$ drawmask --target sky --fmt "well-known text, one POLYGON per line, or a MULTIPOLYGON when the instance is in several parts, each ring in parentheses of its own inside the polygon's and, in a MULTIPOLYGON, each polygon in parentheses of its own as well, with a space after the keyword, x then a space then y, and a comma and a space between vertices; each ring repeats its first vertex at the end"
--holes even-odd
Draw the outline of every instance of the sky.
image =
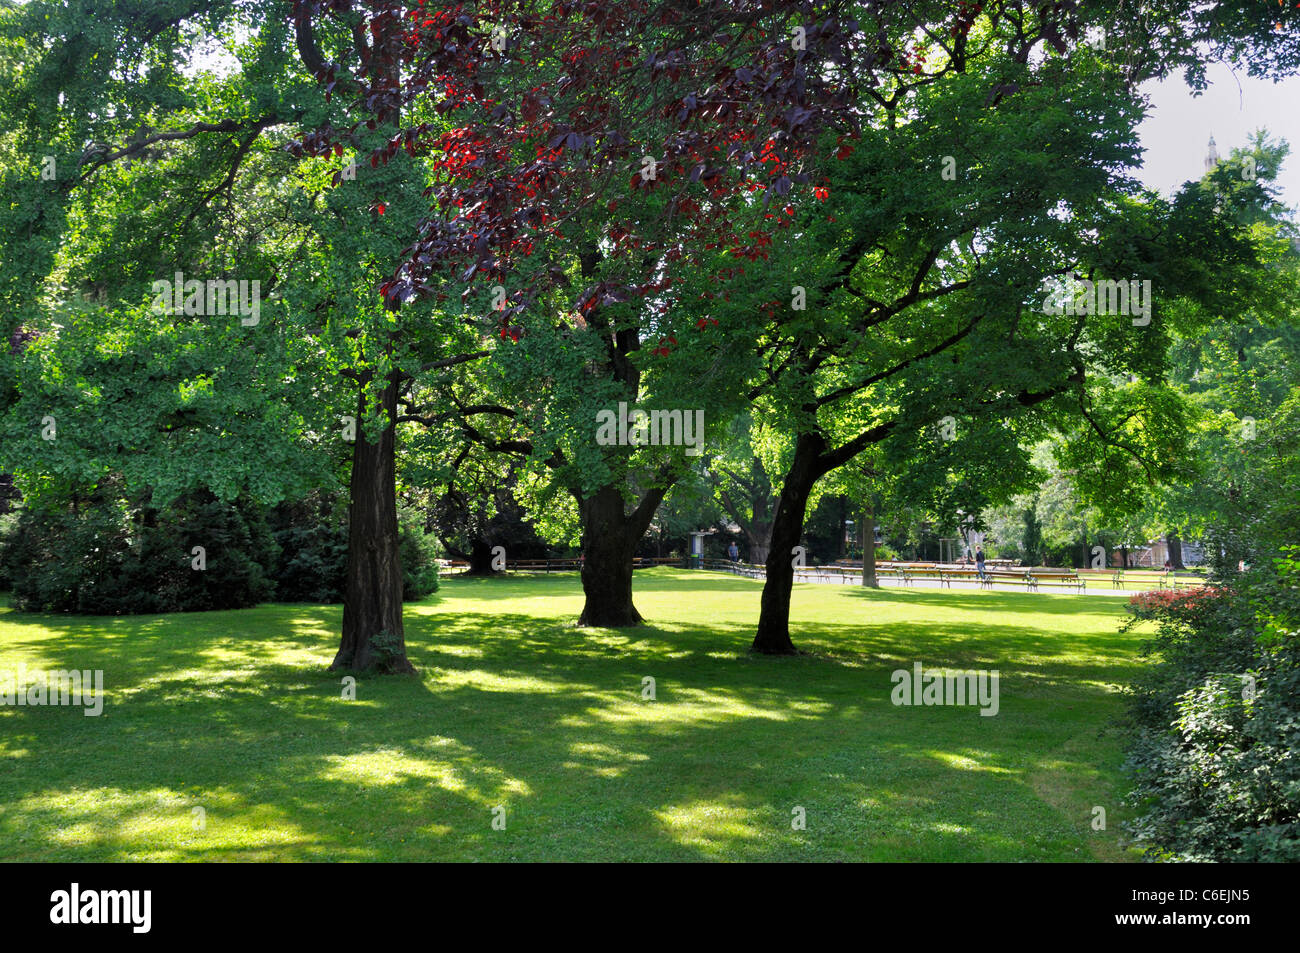
POLYGON ((1179 75, 1144 87, 1153 107, 1139 128, 1140 142, 1146 152, 1139 178, 1146 186, 1167 195, 1185 181, 1199 179, 1203 172, 1209 137, 1214 136, 1219 154, 1226 157, 1233 147, 1246 147, 1249 134, 1262 127, 1267 129, 1274 139, 1286 139, 1292 148, 1278 181, 1282 189, 1281 200, 1294 209, 1300 205, 1300 78, 1293 78, 1277 84, 1235 73, 1226 66, 1214 64, 1207 72, 1212 85, 1201 95, 1195 97, 1179 75))

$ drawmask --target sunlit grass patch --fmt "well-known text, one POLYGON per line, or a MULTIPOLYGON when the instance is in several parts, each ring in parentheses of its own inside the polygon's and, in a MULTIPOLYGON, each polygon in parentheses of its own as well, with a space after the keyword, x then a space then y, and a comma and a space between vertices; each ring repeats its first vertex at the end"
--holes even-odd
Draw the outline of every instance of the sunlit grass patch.
POLYGON ((1101 597, 798 585, 791 629, 805 656, 777 659, 749 655, 761 587, 752 580, 662 568, 636 574, 637 605, 649 624, 630 630, 577 630, 572 624, 583 603, 577 576, 446 580, 438 597, 406 608, 407 642, 420 676, 358 679, 355 702, 344 699, 340 677, 328 672, 341 619, 340 607, 266 606, 240 611, 112 619, 30 616, 0 609, 0 668, 103 669, 106 701, 98 719, 67 708, 0 708, 0 858, 16 860, 1121 860, 1118 740, 1105 730, 1124 704, 1118 689, 1135 669, 1139 635, 1117 633, 1123 603, 1101 597), (934 669, 1000 671, 1000 707, 994 718, 971 706, 903 707, 890 703, 891 673, 917 662, 934 669), (1090 829, 1096 805, 1108 811, 1107 831, 1090 829), (806 828, 791 826, 796 807, 805 811, 806 828), (205 809, 206 825, 195 827, 194 807, 205 809))

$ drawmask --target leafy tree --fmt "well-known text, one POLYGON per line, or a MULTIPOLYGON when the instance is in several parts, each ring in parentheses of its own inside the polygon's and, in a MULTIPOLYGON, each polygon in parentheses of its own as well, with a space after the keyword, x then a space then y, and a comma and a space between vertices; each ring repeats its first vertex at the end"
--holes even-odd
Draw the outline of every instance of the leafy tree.
MULTIPOLYGON (((1185 402, 1163 382, 1165 348, 1176 328, 1196 323, 1204 312, 1228 314, 1242 296, 1273 300, 1257 236, 1241 221, 1214 213, 1214 200, 1192 187, 1171 203, 1138 193, 1120 170, 1136 163, 1132 130, 1142 110, 1133 84, 1154 61, 1137 70, 1121 51, 1143 48, 1149 38, 1131 21, 1108 33, 1107 53, 1065 43, 1054 22, 1004 18, 997 9, 976 21, 965 51, 936 39, 920 72, 900 71, 871 97, 862 142, 850 162, 829 166, 827 220, 808 223, 796 272, 817 305, 782 322, 774 365, 791 368, 771 390, 782 422, 798 437, 774 524, 772 550, 784 553, 798 541, 809 494, 819 479, 878 443, 894 461, 926 459, 906 471, 915 488, 943 490, 943 523, 954 525, 957 506, 972 513, 979 490, 951 473, 955 460, 980 457, 1004 489, 1027 488, 1028 448, 1053 430, 1069 436, 1062 450, 1075 470, 1126 474, 1111 486, 1167 477, 1182 448, 1189 416, 1185 402), (1147 277, 1160 292, 1148 323, 1136 328, 1131 316, 1051 308, 1061 292, 1044 291, 1043 280, 1073 274, 1093 279, 1147 277)), ((754 649, 771 653, 793 652, 787 624, 792 574, 784 561, 772 560, 754 649)), ((1117 511, 1122 489, 1105 501, 1117 511)))
POLYGON ((737 417, 721 451, 710 458, 710 470, 715 482, 715 497, 726 513, 740 528, 745 537, 747 562, 763 566, 768 560, 773 515, 777 500, 769 469, 781 452, 780 435, 774 433, 751 411, 737 417))
MULTIPOLYGON (((244 489, 267 502, 328 482, 341 471, 350 483, 350 545, 339 668, 411 671, 403 650, 400 606, 404 582, 397 511, 394 424, 400 391, 421 374, 474 356, 455 349, 473 337, 450 328, 434 308, 413 309, 402 317, 406 335, 397 345, 392 316, 372 292, 381 275, 374 264, 398 254, 427 178, 410 158, 374 167, 350 158, 388 140, 383 130, 364 129, 348 139, 340 169, 285 151, 291 129, 320 126, 338 109, 297 63, 317 56, 311 36, 285 19, 279 4, 168 3, 92 10, 87 4, 57 5, 36 2, 4 13, 2 36, 21 52, 14 78, 21 95, 4 101, 8 114, 24 124, 22 174, 3 183, 19 204, 41 208, 6 235, 5 260, 20 330, 50 337, 50 344, 22 360, 28 375, 9 422, 12 469, 38 492, 59 492, 117 469, 159 497, 207 485, 226 500, 244 489), (141 306, 154 282, 180 272, 259 283, 265 306, 256 323, 160 316, 141 306), (206 72, 181 51, 201 49, 205 34, 217 38, 235 69, 206 72), (66 425, 54 447, 40 442, 32 425, 61 400, 66 425), (51 152, 60 171, 51 181, 36 180, 39 152, 51 152), (77 390, 77 372, 101 392, 77 390), (89 293, 98 311, 72 300, 89 293), (67 69, 82 57, 92 68, 67 69), (127 408, 125 394, 144 397, 127 408), (351 468, 336 466, 350 452, 351 468), (371 644, 382 633, 383 651, 371 644)), ((20 372, 0 368, 0 385, 20 372)), ((18 390, 0 386, 11 404, 18 390)))

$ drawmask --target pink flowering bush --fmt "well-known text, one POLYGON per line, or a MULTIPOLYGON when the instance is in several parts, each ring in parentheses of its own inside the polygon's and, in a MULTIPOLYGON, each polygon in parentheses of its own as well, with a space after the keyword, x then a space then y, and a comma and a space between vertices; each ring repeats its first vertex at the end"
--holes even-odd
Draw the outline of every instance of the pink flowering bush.
POLYGON ((1175 620, 1185 616, 1190 623, 1198 613, 1210 611, 1214 603, 1222 598, 1227 590, 1208 585, 1194 588, 1162 590, 1152 590, 1136 593, 1129 600, 1128 607, 1131 614, 1138 620, 1154 620, 1164 618, 1175 620))

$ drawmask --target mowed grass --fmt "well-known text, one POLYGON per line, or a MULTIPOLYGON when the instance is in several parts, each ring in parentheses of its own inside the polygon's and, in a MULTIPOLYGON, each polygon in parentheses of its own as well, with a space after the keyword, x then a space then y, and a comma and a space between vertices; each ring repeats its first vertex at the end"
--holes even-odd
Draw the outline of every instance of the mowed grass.
POLYGON ((98 719, 75 708, 0 707, 0 859, 24 861, 715 860, 1043 861, 1122 860, 1120 746, 1110 722, 1123 711, 1120 687, 1135 670, 1140 634, 1118 635, 1123 603, 1104 597, 799 585, 795 590, 791 629, 804 657, 770 658, 749 655, 761 586, 754 580, 657 568, 636 575, 636 604, 651 624, 629 630, 577 630, 582 591, 576 576, 444 581, 440 594, 406 608, 406 641, 420 676, 361 679, 353 702, 342 699, 341 678, 326 671, 337 643, 340 607, 274 605, 239 611, 112 619, 32 616, 0 609, 0 679, 16 667, 103 669, 107 702, 98 719), (1000 713, 984 718, 975 707, 904 707, 891 705, 891 671, 929 666, 1001 671, 1000 713), (1094 806, 1106 810, 1106 830, 1093 831, 1094 806), (642 698, 645 677, 655 679, 656 699, 642 698), (806 830, 791 827, 797 806, 806 812, 806 830), (504 807, 505 830, 491 823, 504 807))

